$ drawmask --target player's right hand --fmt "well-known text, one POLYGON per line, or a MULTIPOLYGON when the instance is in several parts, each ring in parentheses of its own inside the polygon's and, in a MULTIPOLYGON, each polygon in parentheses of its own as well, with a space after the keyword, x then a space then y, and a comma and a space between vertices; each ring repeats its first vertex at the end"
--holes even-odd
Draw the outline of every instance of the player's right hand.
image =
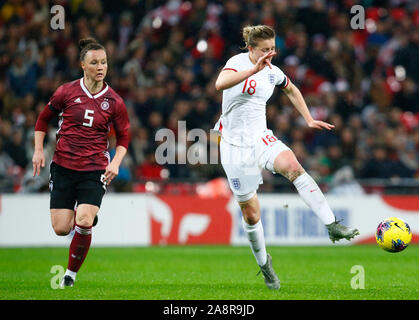
POLYGON ((267 53, 259 58, 254 68, 255 68, 256 73, 260 71, 266 67, 267 64, 269 68, 272 69, 272 66, 270 62, 272 57, 277 54, 276 53, 275 51, 270 51, 267 53))
POLYGON ((41 167, 45 167, 45 157, 43 151, 35 151, 32 159, 33 167, 33 177, 37 174, 39 177, 40 173, 41 167))

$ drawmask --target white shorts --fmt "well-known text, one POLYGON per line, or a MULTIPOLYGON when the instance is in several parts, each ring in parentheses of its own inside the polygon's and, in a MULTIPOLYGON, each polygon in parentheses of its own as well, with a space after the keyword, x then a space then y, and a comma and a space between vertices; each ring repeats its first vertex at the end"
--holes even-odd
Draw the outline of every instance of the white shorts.
POLYGON ((227 176, 230 187, 237 201, 242 202, 247 201, 255 195, 259 185, 263 183, 262 170, 265 169, 275 173, 273 166, 275 158, 281 151, 292 150, 273 135, 272 130, 265 130, 263 134, 257 139, 257 143, 253 146, 249 147, 241 147, 230 144, 221 138, 220 147, 220 151, 221 163, 227 176))

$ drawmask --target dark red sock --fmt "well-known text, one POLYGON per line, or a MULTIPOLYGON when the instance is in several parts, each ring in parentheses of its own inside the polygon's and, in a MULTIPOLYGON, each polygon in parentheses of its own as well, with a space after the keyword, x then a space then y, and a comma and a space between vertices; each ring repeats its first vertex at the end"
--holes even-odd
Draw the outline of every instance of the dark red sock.
POLYGON ((86 227, 80 226, 76 224, 75 228, 75 232, 72 241, 70 245, 68 265, 67 269, 74 272, 78 272, 89 250, 91 242, 92 234, 91 236, 92 227, 86 227))

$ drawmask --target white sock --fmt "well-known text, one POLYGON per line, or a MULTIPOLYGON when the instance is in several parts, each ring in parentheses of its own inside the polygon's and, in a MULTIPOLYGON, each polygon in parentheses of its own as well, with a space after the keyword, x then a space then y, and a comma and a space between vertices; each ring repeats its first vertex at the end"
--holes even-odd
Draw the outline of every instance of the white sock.
POLYGON ((74 272, 68 269, 67 269, 64 276, 69 275, 74 281, 76 278, 76 276, 77 272, 74 272))
POLYGON ((329 224, 335 221, 335 217, 328 204, 327 201, 318 185, 307 172, 305 172, 294 180, 293 182, 299 194, 305 202, 315 213, 321 220, 325 224, 329 224))
POLYGON ((242 223, 248 239, 252 251, 254 255, 259 266, 265 265, 267 261, 267 254, 265 245, 265 241, 263 227, 260 219, 255 225, 250 225, 245 222, 242 217, 242 223))

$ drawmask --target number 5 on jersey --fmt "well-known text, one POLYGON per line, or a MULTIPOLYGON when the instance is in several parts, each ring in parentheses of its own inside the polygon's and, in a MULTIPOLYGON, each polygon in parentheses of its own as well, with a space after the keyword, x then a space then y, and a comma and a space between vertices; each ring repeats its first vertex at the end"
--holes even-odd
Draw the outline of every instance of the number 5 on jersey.
POLYGON ((252 79, 253 80, 246 79, 242 92, 243 93, 247 92, 249 95, 253 95, 255 93, 256 89, 256 81, 252 79), (248 81, 249 82, 249 86, 247 87, 248 81), (246 87, 247 89, 246 91, 246 87))
POLYGON ((94 115, 94 110, 86 109, 85 112, 84 119, 88 120, 86 121, 88 122, 83 122, 82 125, 88 127, 92 127, 93 123, 93 118, 94 120, 93 113, 94 115))

